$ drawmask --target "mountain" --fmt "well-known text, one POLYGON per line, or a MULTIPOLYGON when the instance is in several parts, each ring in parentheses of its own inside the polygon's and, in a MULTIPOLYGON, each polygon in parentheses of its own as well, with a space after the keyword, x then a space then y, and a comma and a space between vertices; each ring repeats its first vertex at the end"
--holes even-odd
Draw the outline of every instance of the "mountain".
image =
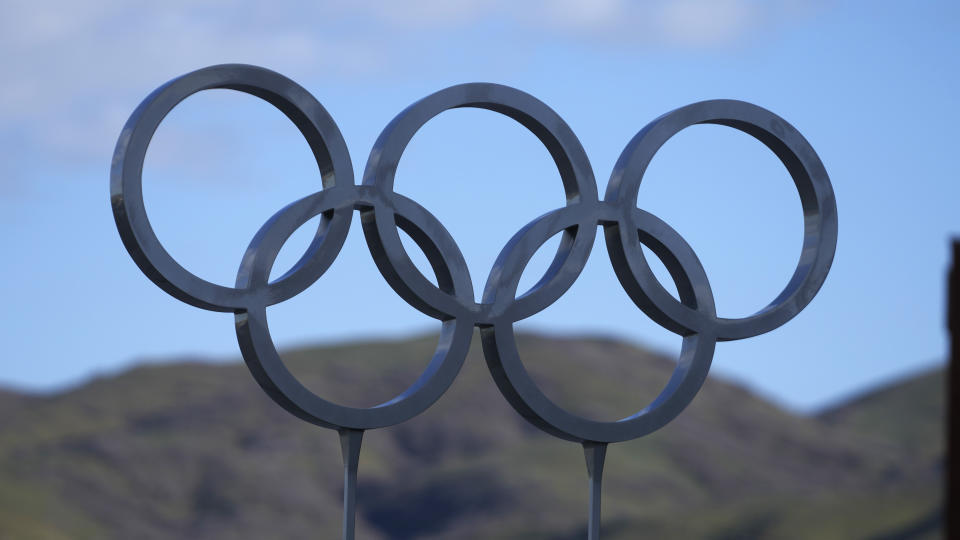
POLYGON ((819 418, 826 423, 857 431, 876 439, 877 443, 900 446, 904 452, 921 455, 927 458, 935 458, 943 453, 944 437, 945 378, 943 368, 935 368, 915 375, 905 380, 898 381, 856 397, 848 402, 831 408, 819 414, 819 418))
MULTIPOLYGON (((311 539, 339 537, 342 472, 337 434, 294 419, 265 396, 241 364, 186 363, 144 366, 52 396, 0 393, 0 537, 21 540, 88 539, 311 539)), ((603 519, 605 540, 644 538, 805 538, 830 539, 937 538, 943 449, 940 432, 910 427, 919 417, 925 423, 943 411, 921 400, 898 397, 920 382, 910 380, 813 417, 791 414, 737 386, 711 377, 690 407, 672 423, 646 438, 610 446, 605 470, 603 519), (899 428, 883 421, 896 417, 899 428)), ((366 433, 360 464, 358 539, 577 539, 585 537, 587 482, 581 447, 543 435, 514 412, 494 387, 475 336, 473 347, 453 387, 428 411, 405 424, 366 433)), ((525 364, 549 397, 578 414, 615 420, 649 403, 670 376, 673 360, 618 341, 522 335, 518 340, 525 364)), ((418 376, 436 347, 432 338, 286 350, 283 360, 305 385, 327 398, 351 406, 370 406, 398 394, 418 376)), ((920 393, 937 393, 943 387, 932 383, 920 393)))

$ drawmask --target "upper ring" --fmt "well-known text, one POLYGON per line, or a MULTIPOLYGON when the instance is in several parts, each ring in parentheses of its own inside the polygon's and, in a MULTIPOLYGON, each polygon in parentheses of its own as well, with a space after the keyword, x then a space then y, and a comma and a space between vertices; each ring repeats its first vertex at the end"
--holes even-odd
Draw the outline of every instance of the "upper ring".
MULTIPOLYGON (((482 108, 500 113, 522 124, 544 144, 558 168, 567 198, 567 208, 581 204, 594 209, 598 200, 598 192, 593 172, 585 151, 574 133, 558 114, 541 101, 526 93, 506 86, 484 83, 473 83, 454 86, 432 94, 416 102, 401 112, 384 128, 371 151, 363 177, 363 184, 385 194, 393 194, 396 171, 404 150, 419 129, 438 114, 454 108, 482 108)), ((514 299, 496 298, 495 293, 484 294, 484 304, 475 303, 471 289, 463 296, 450 299, 448 291, 441 291, 420 273, 410 259, 400 239, 392 213, 382 203, 363 213, 363 229, 374 258, 382 273, 397 293, 415 307, 438 318, 457 316, 471 310, 483 325, 506 303, 514 299)), ((566 257, 565 242, 561 246, 554 260, 563 267, 562 278, 579 275, 592 245, 595 231, 581 232, 572 241, 581 257, 566 257)), ((572 284, 572 280, 560 279, 553 301, 572 284)), ((435 236, 448 237, 449 233, 436 221, 437 231, 429 231, 435 236)), ((456 272, 470 276, 465 263, 455 268, 456 272)))
MULTIPOLYGON (((313 153, 321 174, 324 188, 353 185, 353 170, 346 144, 336 124, 319 102, 306 90, 288 78, 267 69, 245 65, 221 65, 201 69, 174 79, 155 90, 136 109, 126 123, 118 140, 111 169, 111 202, 116 223, 125 247, 144 274, 162 289, 182 301, 208 310, 229 312, 243 309, 249 296, 259 291, 221 286, 202 279, 182 267, 163 247, 151 226, 145 210, 142 188, 142 171, 147 148, 161 121, 177 104, 194 93, 209 89, 232 89, 256 96, 272 104, 286 115, 302 133, 313 153)), ((306 288, 327 269, 322 266, 323 257, 310 257, 318 246, 315 242, 295 269, 267 286, 272 304, 291 298, 306 288)), ((320 228, 329 227, 326 235, 342 239, 350 221, 348 217, 321 223, 320 228)), ((351 212, 351 208, 337 210, 351 212)))
POLYGON ((617 238, 607 236, 607 245, 615 268, 623 261, 630 272, 618 272, 621 282, 636 304, 649 316, 665 328, 682 335, 698 332, 715 334, 720 341, 737 340, 769 332, 796 316, 814 297, 824 282, 836 250, 838 227, 835 196, 824 166, 810 144, 793 126, 772 112, 746 102, 731 100, 711 100, 692 104, 666 113, 646 126, 628 144, 617 161, 606 192, 605 201, 631 207, 636 207, 640 183, 652 158, 666 141, 683 129, 696 124, 717 124, 735 128, 755 138, 772 150, 788 170, 799 193, 804 216, 804 238, 799 261, 793 275, 781 293, 767 306, 751 316, 735 319, 711 316, 686 306, 668 293, 655 277, 643 254, 634 227, 621 227, 617 238))

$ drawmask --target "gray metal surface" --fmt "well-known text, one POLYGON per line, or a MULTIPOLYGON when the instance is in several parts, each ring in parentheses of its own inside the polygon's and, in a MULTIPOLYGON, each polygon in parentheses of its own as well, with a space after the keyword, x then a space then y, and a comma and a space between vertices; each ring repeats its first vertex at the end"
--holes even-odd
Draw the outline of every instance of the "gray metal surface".
POLYGON ((946 402, 945 412, 946 420, 945 454, 946 458, 944 462, 945 476, 943 516, 944 538, 952 539, 960 537, 960 239, 953 239, 952 244, 952 263, 948 274, 947 301, 947 324, 950 335, 950 356, 947 366, 947 374, 945 386, 946 402))
POLYGON ((235 313, 237 336, 245 362, 259 385, 281 406, 300 419, 341 432, 345 466, 344 538, 353 538, 357 468, 362 431, 401 423, 425 411, 448 389, 465 359, 475 326, 480 329, 486 362, 504 398, 526 419, 549 434, 584 445, 591 485, 589 539, 599 539, 600 487, 606 444, 641 437, 667 424, 689 404, 705 380, 717 341, 742 339, 774 330, 798 314, 813 298, 827 277, 837 243, 837 212, 828 174, 811 146, 796 129, 775 114, 746 102, 722 100, 700 102, 671 111, 646 126, 630 141, 617 162, 603 199, 599 198, 592 167, 577 137, 556 113, 534 97, 510 87, 484 83, 458 85, 434 93, 406 108, 386 126, 371 151, 360 185, 356 185, 349 153, 338 127, 320 103, 302 87, 278 73, 248 65, 222 65, 201 69, 170 81, 149 95, 131 115, 117 143, 111 175, 111 200, 117 227, 129 254, 149 279, 180 301, 209 310, 235 313), (144 211, 141 173, 148 144, 163 118, 177 103, 195 92, 216 87, 242 91, 268 101, 293 121, 308 142, 321 173, 322 189, 279 210, 256 234, 243 257, 234 288, 212 284, 188 272, 169 255, 157 238, 144 211), (769 305, 750 317, 731 319, 717 317, 710 283, 694 251, 672 227, 637 207, 638 187, 653 156, 669 138, 690 125, 723 124, 751 135, 772 150, 788 169, 800 196, 806 231, 797 269, 785 288, 769 305), (347 236, 353 210, 360 212, 363 232, 376 266, 394 291, 412 307, 441 322, 439 342, 426 370, 403 394, 372 408, 353 408, 332 403, 306 389, 284 366, 267 327, 266 307, 294 297, 319 279, 335 260, 347 236), (394 191, 394 174, 405 148, 418 129, 442 111, 462 107, 484 108, 506 115, 530 130, 544 144, 558 167, 568 203, 535 219, 514 235, 500 253, 488 277, 481 300, 475 301, 471 277, 462 253, 447 230, 426 208, 394 191), (663 327, 683 337, 676 370, 660 395, 647 407, 619 421, 591 421, 560 408, 540 390, 522 364, 514 337, 514 323, 537 313, 559 299, 576 280, 589 257, 598 227, 603 228, 612 264, 619 281, 636 306, 663 327), (315 238, 295 267, 271 283, 268 278, 281 247, 297 228, 315 216, 322 216, 315 238), (561 243, 547 272, 529 292, 518 291, 521 274, 536 251, 556 233, 562 233, 561 243), (401 243, 398 227, 408 234, 425 254, 436 276, 436 286, 417 269, 401 243), (657 281, 640 247, 645 245, 664 262, 680 294, 678 301, 657 281))

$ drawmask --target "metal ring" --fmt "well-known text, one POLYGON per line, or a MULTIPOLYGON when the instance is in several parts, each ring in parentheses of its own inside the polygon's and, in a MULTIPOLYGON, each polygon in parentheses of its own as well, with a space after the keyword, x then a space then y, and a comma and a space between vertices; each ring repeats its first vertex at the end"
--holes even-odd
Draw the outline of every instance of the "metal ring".
POLYGON ((731 100, 715 100, 696 103, 672 111, 656 119, 639 132, 625 148, 617 162, 605 195, 606 203, 636 207, 639 187, 647 167, 655 154, 666 141, 684 128, 697 124, 717 124, 732 127, 750 135, 771 149, 786 167, 798 190, 804 215, 804 239, 798 264, 793 275, 781 293, 767 306, 751 316, 735 319, 710 316, 684 305, 669 294, 654 276, 632 232, 622 229, 619 238, 607 237, 607 245, 616 269, 629 268, 629 273, 618 271, 618 275, 635 302, 647 315, 666 328, 680 334, 701 331, 713 332, 721 341, 742 339, 771 331, 793 318, 812 300, 824 282, 835 253, 838 230, 835 196, 825 168, 813 148, 795 128, 774 113, 752 104, 731 100))
MULTIPOLYGON (((266 310, 272 299, 266 294, 250 294, 245 309, 235 314, 237 335, 245 362, 259 384, 276 402, 298 417, 315 424, 332 428, 369 429, 401 423, 421 413, 438 399, 451 385, 462 365, 472 338, 473 321, 453 319, 444 322, 436 352, 422 375, 405 391, 391 400, 371 408, 358 408, 339 405, 319 397, 300 383, 285 366, 270 335, 266 310)), ((355 201, 350 204, 364 205, 356 187, 320 191, 285 208, 264 225, 251 243, 238 275, 237 288, 243 288, 265 283, 276 258, 287 239, 301 226, 315 216, 342 208, 346 201, 355 201), (338 191, 346 192, 353 197, 341 197, 338 191)), ((441 283, 452 283, 452 277, 441 249, 425 249, 423 251, 437 254, 439 258, 431 258, 441 283)), ((418 214, 400 214, 410 230, 424 230, 431 224, 423 222, 425 211, 418 214)), ((344 240, 338 237, 334 250, 317 250, 317 257, 326 264, 335 258, 344 240)), ((430 241, 429 236, 410 233, 422 246, 430 241)), ((455 289, 470 286, 468 282, 455 289)), ((321 241, 322 248, 329 247, 321 241)))
MULTIPOLYGON (((456 108, 479 108, 498 112, 513 119, 528 129, 544 144, 556 163, 570 206, 582 204, 593 205, 598 199, 597 187, 591 166, 579 140, 559 115, 539 100, 519 90, 495 84, 474 83, 450 87, 423 98, 401 112, 385 127, 375 143, 365 169, 363 184, 377 189, 385 198, 393 196, 395 174, 403 152, 416 132, 431 119, 444 111, 456 108)), ((374 257, 388 281, 396 292, 423 311, 423 304, 430 304, 435 309, 452 316, 455 307, 440 307, 448 302, 437 297, 437 289, 422 276, 410 260, 392 223, 381 215, 381 207, 377 207, 369 219, 363 220, 364 231, 374 257)), ((491 306, 475 304, 471 290, 469 297, 457 297, 458 309, 478 312, 481 321, 488 319, 491 306)), ((563 257, 564 246, 560 247, 555 260, 562 260, 565 274, 579 274, 587 259, 563 257)), ((574 241, 587 254, 593 242, 593 236, 580 234, 574 241)), ((491 292, 484 295, 484 304, 496 303, 491 292)), ((460 271, 469 274, 465 264, 460 271)), ((449 236, 445 229, 440 234, 449 236)))
MULTIPOLYGON (((705 380, 711 364, 716 341, 715 336, 708 333, 691 334, 684 336, 676 369, 663 390, 651 404, 629 417, 616 421, 595 421, 571 413, 555 404, 539 389, 523 365, 517 348, 512 321, 504 320, 481 330, 485 358, 496 383, 508 402, 526 419, 541 429, 559 438, 579 442, 611 443, 633 439, 655 431, 677 416, 693 399, 705 380)), ((678 233, 650 214, 637 210, 627 224, 616 221, 605 226, 612 228, 630 227, 636 237, 643 236, 645 244, 658 254, 670 270, 683 302, 708 317, 715 315, 714 299, 705 271, 693 252, 678 233)))
MULTIPOLYGON (((244 65, 222 65, 204 68, 171 80, 150 94, 135 110, 123 128, 115 150, 111 173, 111 201, 118 230, 128 252, 146 276, 162 289, 181 301, 209 310, 229 312, 244 308, 249 291, 217 285, 198 277, 181 266, 163 247, 152 228, 145 210, 142 189, 142 171, 147 148, 160 123, 173 107, 192 94, 209 89, 232 89, 256 96, 275 106, 293 122, 304 136, 313 153, 322 176, 324 187, 353 185, 353 171, 346 144, 338 128, 321 104, 307 91, 288 78, 267 69, 244 65)), ((299 276, 288 274, 269 287, 286 291, 274 294, 278 302, 300 292, 284 282, 298 280, 299 276)), ((349 227, 349 220, 335 220, 334 228, 349 227)), ((313 265, 304 265, 296 272, 317 272, 313 265)), ((321 223, 320 227, 330 227, 329 223, 321 223)), ((308 286, 312 280, 304 279, 308 286)))

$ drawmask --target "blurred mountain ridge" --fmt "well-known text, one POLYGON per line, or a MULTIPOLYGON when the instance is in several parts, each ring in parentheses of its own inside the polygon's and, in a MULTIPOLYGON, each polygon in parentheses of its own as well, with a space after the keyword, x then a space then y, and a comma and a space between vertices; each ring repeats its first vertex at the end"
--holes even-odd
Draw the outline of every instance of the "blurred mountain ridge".
MULTIPOLYGON (((153 363, 94 380, 65 392, 43 396, 0 390, 0 538, 21 540, 88 539, 158 539, 338 538, 342 473, 337 434, 299 421, 280 409, 258 388, 241 363, 153 363)), ((610 446, 604 477, 604 540, 636 538, 775 539, 938 538, 943 460, 943 371, 935 369, 887 386, 809 417, 790 413, 736 385, 711 377, 689 408, 672 423, 646 438, 610 446)), ((572 539, 585 537, 586 471, 580 446, 543 435, 513 411, 499 393, 487 371, 477 337, 453 387, 432 407, 406 424, 366 433, 360 466, 358 539, 572 539)), ((551 399, 579 414, 608 421, 628 415, 648 404, 667 382, 674 360, 609 338, 560 338, 521 334, 518 339, 526 367, 551 399)), ((284 362, 304 384, 326 398, 346 405, 370 406, 391 398, 415 380, 433 353, 435 338, 424 338, 299 348, 283 352, 284 362)))

